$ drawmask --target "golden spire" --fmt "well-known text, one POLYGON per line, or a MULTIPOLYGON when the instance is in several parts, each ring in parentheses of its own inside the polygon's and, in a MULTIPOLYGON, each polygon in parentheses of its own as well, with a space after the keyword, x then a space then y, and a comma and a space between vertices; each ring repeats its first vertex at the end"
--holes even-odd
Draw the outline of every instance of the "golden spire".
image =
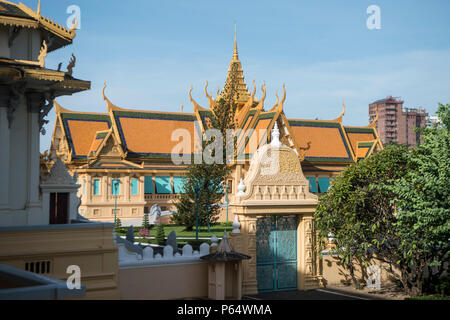
POLYGON ((219 97, 226 98, 231 92, 229 91, 234 91, 233 95, 233 99, 241 106, 245 104, 249 99, 251 94, 250 93, 244 79, 243 70, 241 63, 238 56, 237 43, 237 37, 236 24, 235 26, 235 34, 233 56, 228 71, 226 82, 219 97))
POLYGON ((237 36, 236 23, 235 25, 235 34, 234 47, 233 56, 233 60, 239 60, 238 56, 237 41, 237 36))

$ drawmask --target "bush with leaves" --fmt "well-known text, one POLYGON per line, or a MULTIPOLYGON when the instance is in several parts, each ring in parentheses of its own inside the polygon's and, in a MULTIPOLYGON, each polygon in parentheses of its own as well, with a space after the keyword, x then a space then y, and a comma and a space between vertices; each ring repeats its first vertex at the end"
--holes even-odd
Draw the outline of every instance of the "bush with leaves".
POLYGON ((166 240, 165 237, 164 225, 160 223, 156 226, 156 236, 155 238, 158 245, 165 245, 166 240))
POLYGON ((114 229, 116 233, 121 231, 121 227, 122 227, 120 218, 116 218, 114 226, 114 229))
POLYGON ((142 228, 150 229, 151 226, 149 222, 149 213, 144 213, 142 224, 142 228))

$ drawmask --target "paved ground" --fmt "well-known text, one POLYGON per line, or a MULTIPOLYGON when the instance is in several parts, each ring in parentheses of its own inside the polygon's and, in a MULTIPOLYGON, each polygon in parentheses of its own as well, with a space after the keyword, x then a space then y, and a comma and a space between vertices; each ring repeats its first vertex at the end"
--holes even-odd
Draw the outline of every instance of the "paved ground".
POLYGON ((325 289, 313 289, 315 290, 301 291, 286 291, 274 292, 260 293, 255 295, 247 296, 242 297, 245 300, 368 300, 369 298, 365 296, 342 293, 325 289))

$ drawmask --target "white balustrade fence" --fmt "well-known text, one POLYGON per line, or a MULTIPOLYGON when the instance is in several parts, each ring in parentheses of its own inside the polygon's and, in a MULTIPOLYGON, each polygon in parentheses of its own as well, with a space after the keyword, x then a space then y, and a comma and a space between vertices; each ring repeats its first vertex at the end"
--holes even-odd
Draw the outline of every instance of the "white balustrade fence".
MULTIPOLYGON (((188 244, 184 245, 180 253, 178 252, 174 252, 172 245, 166 245, 163 249, 163 254, 154 254, 154 250, 151 246, 147 246, 143 251, 143 255, 133 252, 128 250, 123 243, 118 243, 119 268, 131 268, 139 266, 165 265, 202 262, 199 257, 210 254, 210 245, 207 243, 202 243, 199 248, 199 250, 193 250, 192 246, 188 244)), ((215 235, 211 238, 212 246, 217 246, 218 239, 215 235)))

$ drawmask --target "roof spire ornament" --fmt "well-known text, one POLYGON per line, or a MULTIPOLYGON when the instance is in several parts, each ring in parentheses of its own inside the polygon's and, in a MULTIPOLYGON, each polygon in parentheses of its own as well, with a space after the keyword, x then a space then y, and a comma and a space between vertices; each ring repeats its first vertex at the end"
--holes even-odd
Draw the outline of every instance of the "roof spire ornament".
POLYGON ((237 34, 236 23, 235 26, 235 34, 234 47, 233 56, 233 60, 237 60, 239 59, 238 57, 237 40, 237 34))
POLYGON ((280 147, 281 145, 281 143, 279 139, 280 135, 280 134, 277 123, 276 121, 274 127, 272 130, 272 137, 271 146, 274 147, 280 147))
POLYGON ((38 0, 38 2, 37 11, 36 11, 38 16, 40 16, 41 1, 42 0, 38 0))

